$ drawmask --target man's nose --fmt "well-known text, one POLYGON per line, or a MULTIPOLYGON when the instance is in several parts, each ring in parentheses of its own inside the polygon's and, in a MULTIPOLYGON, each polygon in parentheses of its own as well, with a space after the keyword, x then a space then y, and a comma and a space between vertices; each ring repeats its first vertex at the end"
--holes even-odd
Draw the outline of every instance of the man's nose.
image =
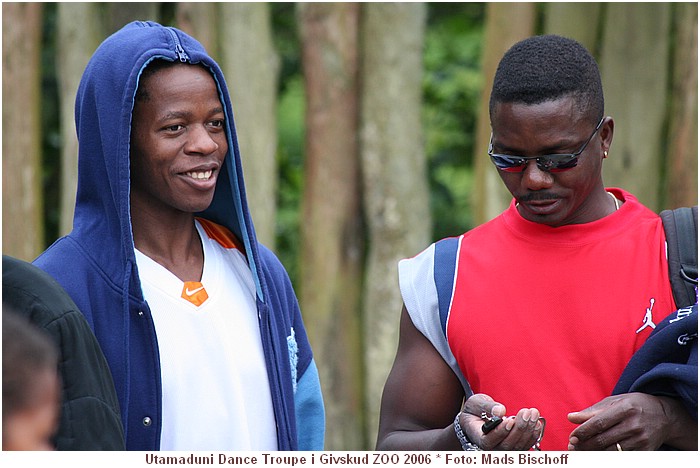
POLYGON ((197 125, 190 127, 189 132, 188 144, 186 149, 188 153, 191 153, 207 155, 212 153, 218 149, 219 145, 204 125, 197 125))
POLYGON ((523 172, 522 181, 524 188, 533 191, 541 190, 551 188, 554 182, 554 178, 550 172, 541 170, 537 165, 536 160, 529 160, 523 172))

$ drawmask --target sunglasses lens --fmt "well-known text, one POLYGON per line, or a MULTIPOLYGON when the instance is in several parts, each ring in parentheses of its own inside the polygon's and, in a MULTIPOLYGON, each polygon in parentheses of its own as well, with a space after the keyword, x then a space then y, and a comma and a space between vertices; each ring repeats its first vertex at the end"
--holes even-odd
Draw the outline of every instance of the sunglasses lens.
POLYGON ((519 157, 511 157, 504 155, 491 155, 491 159, 498 169, 507 172, 520 172, 525 168, 526 162, 523 158, 519 157))
MULTIPOLYGON (((536 158, 537 164, 540 170, 554 173, 561 172, 571 169, 577 166, 578 156, 574 155, 549 155, 536 158)), ((491 159, 498 169, 505 172, 522 172, 525 168, 530 158, 526 158, 517 156, 512 156, 496 154, 491 154, 491 159)))
POLYGON ((549 157, 547 162, 548 168, 547 170, 551 172, 562 172, 573 168, 577 166, 578 156, 570 155, 558 155, 556 156, 549 157))

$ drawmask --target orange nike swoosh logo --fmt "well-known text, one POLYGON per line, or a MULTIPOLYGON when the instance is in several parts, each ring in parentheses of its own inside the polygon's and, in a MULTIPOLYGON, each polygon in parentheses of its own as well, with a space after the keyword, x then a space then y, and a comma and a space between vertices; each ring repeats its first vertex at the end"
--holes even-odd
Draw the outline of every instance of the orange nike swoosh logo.
POLYGON ((195 289, 191 291, 190 292, 189 288, 186 288, 185 293, 187 296, 191 296, 199 291, 204 289, 204 287, 202 286, 200 287, 195 289))

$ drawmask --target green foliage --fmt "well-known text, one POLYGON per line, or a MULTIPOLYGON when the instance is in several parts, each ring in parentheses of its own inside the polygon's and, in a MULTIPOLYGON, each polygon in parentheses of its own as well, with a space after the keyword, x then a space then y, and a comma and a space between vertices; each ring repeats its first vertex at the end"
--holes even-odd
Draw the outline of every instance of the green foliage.
POLYGON ((301 55, 296 20, 295 3, 271 3, 270 8, 275 49, 279 55, 281 65, 278 92, 278 146, 277 150, 278 176, 277 220, 276 227, 276 252, 287 271, 293 284, 298 284, 299 270, 299 253, 301 242, 300 224, 303 187, 305 123, 304 119, 305 107, 304 85, 301 64, 301 55))
POLYGON ((474 144, 482 84, 481 59, 485 5, 480 3, 434 4, 430 2, 424 57, 424 98, 423 117, 429 166, 429 177, 431 193, 431 208, 433 216, 433 235, 435 239, 461 234, 472 226, 471 203, 474 144))
POLYGON ((303 171, 304 161, 303 152, 305 131, 304 122, 305 103, 303 78, 298 74, 288 79, 279 100, 278 107, 278 148, 277 153, 279 177, 278 186, 276 239, 278 256, 285 266, 294 284, 298 284, 297 280, 299 273, 299 250, 301 241, 300 230, 300 215, 304 176, 303 171))
POLYGON ((43 9, 43 25, 41 51, 41 99, 42 171, 44 222, 44 242, 47 247, 59 236, 59 228, 61 181, 61 155, 62 141, 60 129, 60 115, 56 63, 57 7, 57 3, 45 3, 43 9))
POLYGON ((279 90, 280 94, 284 93, 288 83, 294 82, 295 78, 301 76, 301 56, 297 25, 296 3, 275 3, 269 3, 272 26, 274 46, 280 58, 281 64, 280 71, 279 90))

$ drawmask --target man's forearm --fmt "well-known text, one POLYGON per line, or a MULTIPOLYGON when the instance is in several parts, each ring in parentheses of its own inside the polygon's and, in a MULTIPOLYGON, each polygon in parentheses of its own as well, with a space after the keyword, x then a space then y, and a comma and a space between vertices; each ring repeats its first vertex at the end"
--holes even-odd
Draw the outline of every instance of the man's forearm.
POLYGON ((452 451, 461 450, 461 446, 455 434, 453 426, 451 425, 443 429, 437 429, 410 431, 395 431, 388 434, 378 441, 376 450, 397 451, 417 451, 421 450, 430 451, 452 451))

